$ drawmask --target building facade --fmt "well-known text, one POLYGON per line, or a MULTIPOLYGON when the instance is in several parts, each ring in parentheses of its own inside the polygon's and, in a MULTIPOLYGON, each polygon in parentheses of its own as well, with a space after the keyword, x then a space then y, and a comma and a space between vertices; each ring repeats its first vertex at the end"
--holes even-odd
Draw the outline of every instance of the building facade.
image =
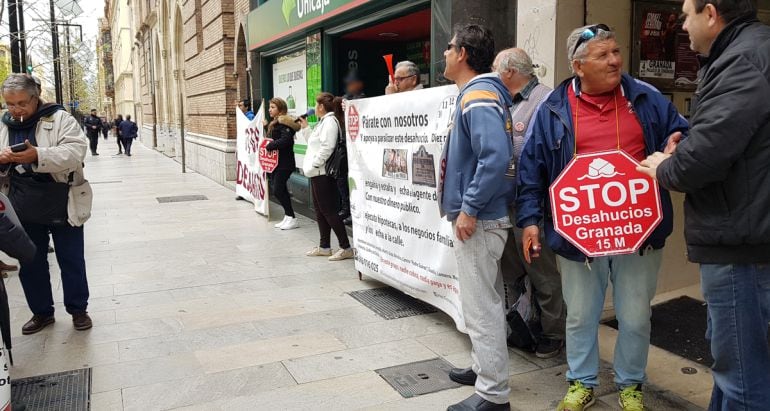
POLYGON ((132 20, 133 8, 128 0, 105 0, 105 24, 108 28, 112 55, 113 92, 112 102, 114 115, 130 115, 136 119, 135 102, 135 90, 132 59, 133 35, 132 20))
POLYGON ((248 0, 229 1, 175 0, 142 0, 134 4, 133 65, 137 96, 137 112, 140 116, 141 139, 144 144, 184 163, 186 167, 209 177, 222 184, 235 179, 235 101, 242 96, 248 96, 245 71, 248 64, 245 48, 245 20, 249 10, 248 0), (242 53, 236 55, 236 39, 238 35, 242 53))

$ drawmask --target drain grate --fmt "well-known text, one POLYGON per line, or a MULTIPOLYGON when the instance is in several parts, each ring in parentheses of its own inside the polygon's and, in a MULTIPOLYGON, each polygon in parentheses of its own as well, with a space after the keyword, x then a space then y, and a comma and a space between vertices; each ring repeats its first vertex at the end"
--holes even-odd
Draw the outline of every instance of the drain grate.
POLYGON ((389 320, 413 316, 434 313, 438 310, 431 305, 407 295, 391 287, 382 287, 371 289, 361 290, 350 292, 349 295, 385 319, 389 320))
POLYGON ((181 195, 177 196, 159 197, 156 198, 159 203, 169 203, 184 202, 195 201, 208 200, 207 196, 201 195, 181 195))
POLYGON ((76 370, 12 380, 12 404, 26 405, 26 410, 33 411, 88 411, 90 407, 91 379, 91 368, 76 370))
POLYGON ((450 380, 448 374, 453 366, 445 360, 440 358, 422 361, 386 368, 375 371, 398 392, 405 398, 409 398, 420 395, 432 393, 449 389, 459 387, 460 385, 450 380))

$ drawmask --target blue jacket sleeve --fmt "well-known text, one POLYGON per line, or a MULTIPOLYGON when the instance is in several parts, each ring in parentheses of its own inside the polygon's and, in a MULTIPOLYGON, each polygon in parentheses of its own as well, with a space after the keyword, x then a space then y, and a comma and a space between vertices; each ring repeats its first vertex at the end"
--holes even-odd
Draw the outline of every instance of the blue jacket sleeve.
MULTIPOLYGON (((547 194, 548 170, 547 162, 549 158, 543 137, 544 132, 540 118, 530 122, 529 128, 526 134, 524 146, 520 160, 517 176, 516 223, 518 227, 522 228, 533 225, 537 225, 543 218, 543 207, 545 203, 544 199, 547 194)), ((539 116, 536 111, 535 116, 539 116)))
POLYGON ((512 142, 505 130, 504 108, 497 103, 493 105, 470 102, 465 108, 462 118, 470 139, 473 152, 477 158, 477 165, 473 178, 464 194, 461 210, 470 216, 475 217, 486 205, 499 190, 499 186, 512 158, 512 142))

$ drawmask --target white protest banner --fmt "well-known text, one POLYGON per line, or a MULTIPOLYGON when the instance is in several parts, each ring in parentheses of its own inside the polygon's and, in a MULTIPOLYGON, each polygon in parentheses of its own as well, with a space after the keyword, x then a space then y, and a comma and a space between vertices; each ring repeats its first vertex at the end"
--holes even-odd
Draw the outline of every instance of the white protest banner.
POLYGON ((251 121, 236 107, 237 145, 237 159, 236 194, 246 200, 254 203, 255 211, 260 214, 269 216, 268 185, 267 174, 262 168, 258 159, 258 155, 260 140, 264 139, 262 123, 264 116, 264 103, 251 121))
POLYGON ((437 307, 452 317, 460 331, 465 330, 460 303, 456 264, 453 252, 455 238, 449 222, 440 217, 437 200, 437 190, 439 163, 458 90, 456 86, 441 87, 347 102, 346 120, 351 210, 356 256, 355 266, 358 271, 437 307))

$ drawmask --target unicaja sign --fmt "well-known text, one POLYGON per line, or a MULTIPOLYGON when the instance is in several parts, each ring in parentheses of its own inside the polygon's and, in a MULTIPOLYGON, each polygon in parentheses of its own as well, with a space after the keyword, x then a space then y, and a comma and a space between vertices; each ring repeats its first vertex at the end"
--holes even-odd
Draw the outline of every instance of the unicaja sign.
POLYGON ((299 18, 301 19, 307 14, 317 12, 321 14, 325 13, 325 8, 330 5, 331 0, 297 0, 297 13, 299 18))

